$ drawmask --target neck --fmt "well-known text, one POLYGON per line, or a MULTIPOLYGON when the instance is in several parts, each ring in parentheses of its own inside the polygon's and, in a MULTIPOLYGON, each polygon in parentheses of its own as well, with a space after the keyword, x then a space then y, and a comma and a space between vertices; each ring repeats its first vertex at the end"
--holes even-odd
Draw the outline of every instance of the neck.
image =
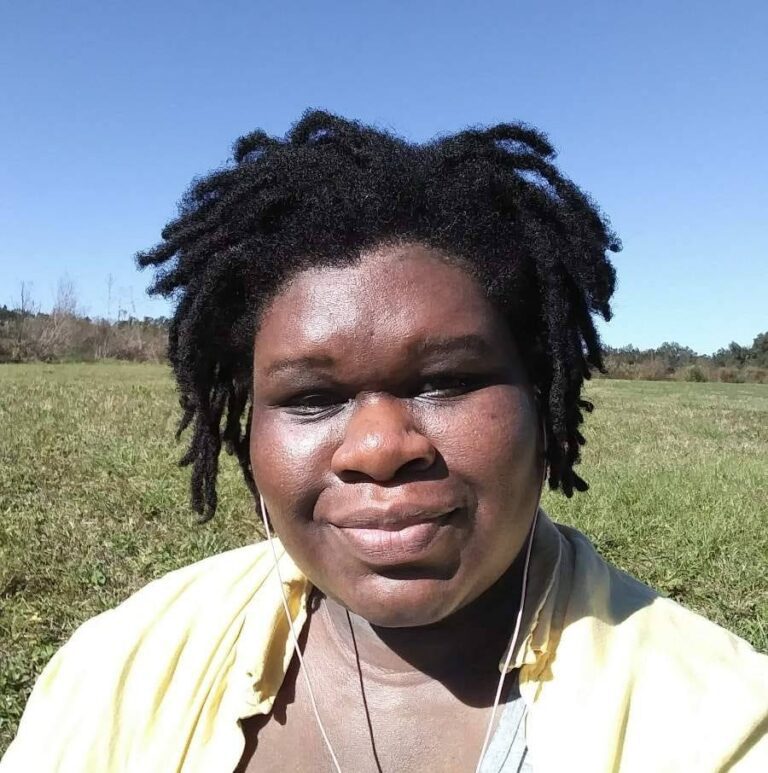
POLYGON ((519 606, 522 577, 522 560, 516 560, 495 584, 475 600, 447 618, 430 625, 407 628, 386 628, 372 625, 334 600, 324 597, 320 600, 337 640, 367 671, 386 672, 395 678, 416 674, 441 682, 450 688, 452 682, 473 679, 486 675, 491 682, 497 680, 499 675, 498 665, 508 646, 519 606))

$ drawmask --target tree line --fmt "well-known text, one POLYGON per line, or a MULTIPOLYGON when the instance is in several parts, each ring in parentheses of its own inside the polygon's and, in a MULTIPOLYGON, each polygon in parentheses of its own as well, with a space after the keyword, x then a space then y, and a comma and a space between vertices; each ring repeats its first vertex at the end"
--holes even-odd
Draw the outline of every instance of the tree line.
POLYGON ((157 318, 126 315, 114 320, 90 317, 77 313, 76 309, 58 302, 49 313, 32 309, 0 307, 0 362, 23 362, 38 361, 55 362, 111 359, 158 362, 166 359, 169 320, 163 317, 157 318))
POLYGON ((700 354, 690 348, 675 342, 666 342, 655 348, 641 350, 631 345, 619 348, 605 347, 605 360, 609 377, 650 380, 677 380, 768 383, 768 331, 757 335, 750 346, 744 346, 734 342, 710 355, 700 354))

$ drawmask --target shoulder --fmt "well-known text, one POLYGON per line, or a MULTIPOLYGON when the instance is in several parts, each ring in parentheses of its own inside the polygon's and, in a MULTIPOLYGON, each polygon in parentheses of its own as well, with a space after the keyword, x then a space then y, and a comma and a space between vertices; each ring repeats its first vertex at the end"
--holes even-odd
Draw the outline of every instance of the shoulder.
POLYGON ((85 658, 89 660, 89 669, 102 664, 114 665, 115 657, 104 657, 109 654, 125 653, 148 646, 157 638, 167 645, 175 641, 186 641, 198 631, 211 632, 211 627, 228 618, 245 602, 253 597, 271 572, 272 564, 267 559, 266 543, 258 543, 210 557, 170 572, 147 584, 115 607, 83 623, 58 652, 39 680, 44 683, 64 664, 71 665, 85 658), (90 660, 90 654, 98 655, 98 661, 90 660))
POLYGON ((572 528, 557 526, 568 545, 571 565, 567 604, 561 625, 563 640, 570 629, 576 632, 580 627, 606 643, 602 657, 609 658, 618 654, 624 657, 631 657, 637 665, 660 658, 670 658, 686 664, 681 673, 704 666, 708 674, 719 667, 727 667, 736 673, 750 671, 750 681, 754 681, 752 667, 768 667, 768 658, 759 654, 744 640, 678 603, 665 597, 603 559, 584 535, 572 528))
MULTIPOLYGON (((768 770, 768 752, 763 738, 768 727, 768 657, 758 653, 747 642, 673 601, 663 597, 602 559, 587 539, 573 528, 558 527, 563 539, 565 559, 559 570, 569 576, 561 600, 558 640, 550 665, 553 678, 548 691, 565 706, 573 696, 579 696, 588 717, 590 706, 614 732, 613 740, 621 738, 620 753, 624 761, 621 769, 716 770, 741 760, 744 770, 752 770, 748 763, 757 753, 768 770)), ((609 739, 603 739, 603 747, 610 748, 609 739)))
MULTIPOLYGON (((220 617, 229 599, 242 600, 253 596, 273 571, 273 561, 266 542, 261 542, 215 555, 168 573, 143 587, 115 608, 105 613, 104 634, 114 629, 118 617, 123 624, 134 624, 133 630, 138 633, 147 625, 152 629, 158 626, 179 631, 187 631, 192 628, 205 627, 220 617)), ((98 628, 99 617, 85 623, 83 634, 89 625, 98 628)))
MULTIPOLYGON (((151 736, 165 724, 165 731, 184 737, 184 719, 191 713, 202 711, 209 695, 223 689, 236 654, 238 640, 247 612, 258 614, 274 565, 268 543, 259 543, 220 554, 169 573, 142 588, 118 606, 85 622, 53 657, 40 676, 25 709, 16 738, 0 766, 0 771, 30 770, 42 754, 49 769, 79 760, 79 770, 104 770, 128 750, 151 744, 151 736)), ((296 575, 292 566, 286 566, 285 573, 291 579, 296 575)), ((266 606, 275 607, 274 599, 270 598, 266 606)))

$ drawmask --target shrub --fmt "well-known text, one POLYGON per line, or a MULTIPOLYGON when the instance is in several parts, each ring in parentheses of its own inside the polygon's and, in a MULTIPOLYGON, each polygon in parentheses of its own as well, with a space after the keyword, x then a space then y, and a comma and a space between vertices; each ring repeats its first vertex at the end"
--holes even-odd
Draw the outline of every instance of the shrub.
POLYGON ((694 365, 687 367, 684 371, 684 380, 688 382, 695 382, 700 383, 708 381, 707 375, 699 365, 694 364, 694 365))
POLYGON ((725 383, 743 383, 744 379, 743 373, 738 369, 734 367, 720 367, 717 372, 718 381, 725 383))
POLYGON ((653 360, 640 363, 636 366, 637 378, 642 380, 657 381, 669 379, 673 371, 668 368, 664 363, 658 360, 653 360))
POLYGON ((751 383, 768 384, 768 369, 760 367, 747 367, 743 372, 744 382, 751 383))

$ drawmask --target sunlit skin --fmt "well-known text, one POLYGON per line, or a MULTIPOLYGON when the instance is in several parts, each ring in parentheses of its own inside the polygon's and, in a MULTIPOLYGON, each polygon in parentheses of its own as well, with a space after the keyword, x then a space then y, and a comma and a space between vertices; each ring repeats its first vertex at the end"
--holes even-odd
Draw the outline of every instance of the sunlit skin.
MULTIPOLYGON (((533 394, 506 324, 462 265, 416 244, 380 247, 349 267, 306 270, 284 287, 265 310, 254 343, 251 460, 255 481, 266 502, 272 526, 290 554, 318 590, 302 644, 318 695, 334 698, 320 709, 344 770, 474 769, 499 675, 498 664, 510 636, 519 600, 521 554, 536 510, 544 468, 540 425, 533 394)), ((245 722, 246 746, 241 770, 324 769, 328 759, 294 660, 271 715, 245 722)))

